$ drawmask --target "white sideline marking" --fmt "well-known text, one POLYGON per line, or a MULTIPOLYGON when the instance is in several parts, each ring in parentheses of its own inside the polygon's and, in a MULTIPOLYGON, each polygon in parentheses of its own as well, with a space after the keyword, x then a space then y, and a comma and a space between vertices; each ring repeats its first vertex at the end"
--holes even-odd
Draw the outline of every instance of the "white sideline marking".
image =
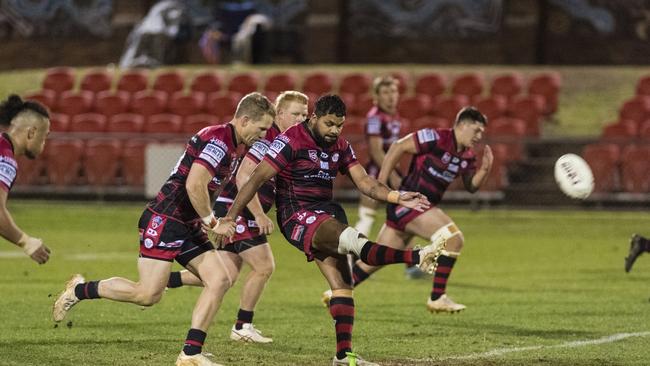
POLYGON ((481 353, 474 353, 466 355, 454 356, 439 358, 415 359, 410 358, 409 361, 422 362, 429 362, 449 360, 470 360, 484 358, 496 357, 511 353, 530 351, 545 349, 572 348, 616 342, 627 338, 636 337, 645 337, 650 336, 650 331, 644 331, 646 332, 626 333, 620 333, 593 340, 583 340, 567 342, 555 345, 542 345, 508 348, 501 348, 481 353))

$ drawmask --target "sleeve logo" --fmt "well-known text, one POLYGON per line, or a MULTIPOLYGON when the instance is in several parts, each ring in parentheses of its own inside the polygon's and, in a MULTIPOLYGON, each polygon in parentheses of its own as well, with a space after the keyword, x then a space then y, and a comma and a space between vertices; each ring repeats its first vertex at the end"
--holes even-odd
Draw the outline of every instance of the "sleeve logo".
POLYGON ((259 141, 254 143, 252 147, 250 148, 249 152, 259 160, 262 160, 265 154, 267 153, 268 149, 268 145, 263 142, 259 141))
POLYGON ((199 157, 199 158, 204 160, 211 164, 215 169, 219 164, 226 154, 224 150, 219 146, 211 142, 210 141, 203 149, 199 157))
POLYGON ((279 140, 279 139, 275 139, 269 148, 267 154, 271 156, 272 158, 276 158, 278 153, 280 153, 282 150, 286 145, 286 143, 279 140))
POLYGON ((15 179, 16 177, 17 172, 15 166, 14 166, 9 163, 5 161, 1 161, 0 164, 0 182, 4 183, 6 186, 10 187, 15 179))
POLYGON ((380 134, 381 130, 381 121, 379 117, 375 116, 369 118, 367 124, 367 133, 372 134, 380 134))
POLYGON ((427 142, 434 141, 437 139, 437 134, 434 130, 430 129, 423 129, 418 131, 417 130, 417 135, 419 143, 422 144, 427 142))

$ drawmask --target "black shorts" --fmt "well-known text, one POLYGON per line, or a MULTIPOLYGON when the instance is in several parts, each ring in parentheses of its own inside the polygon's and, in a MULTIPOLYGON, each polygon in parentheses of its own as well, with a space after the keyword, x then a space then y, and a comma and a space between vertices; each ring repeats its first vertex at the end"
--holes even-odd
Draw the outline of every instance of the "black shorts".
POLYGON ((312 252, 312 241, 317 229, 321 223, 331 218, 334 218, 347 225, 348 221, 345 211, 339 204, 332 202, 323 202, 304 207, 294 212, 285 213, 283 218, 278 209, 278 223, 286 240, 295 247, 304 252, 309 262, 315 258, 312 252))
POLYGON ((175 260, 184 267, 193 259, 206 252, 214 249, 213 245, 208 239, 206 234, 202 232, 198 223, 195 225, 190 225, 164 215, 160 215, 149 209, 146 209, 141 216, 139 221, 140 257, 161 260, 170 262, 175 260))
POLYGON ((251 248, 264 244, 268 243, 267 239, 265 235, 261 235, 249 239, 245 239, 232 242, 225 245, 221 248, 218 248, 217 250, 230 252, 235 254, 239 254, 251 248))
MULTIPOLYGON (((260 233, 256 221, 252 218, 253 216, 246 208, 243 216, 238 216, 236 220, 236 231, 231 240, 227 239, 224 247, 218 250, 224 250, 238 254, 245 250, 258 245, 268 243, 266 235, 260 233)), ((231 203, 221 202, 219 201, 215 203, 213 210, 216 217, 224 217, 230 207, 231 203)))

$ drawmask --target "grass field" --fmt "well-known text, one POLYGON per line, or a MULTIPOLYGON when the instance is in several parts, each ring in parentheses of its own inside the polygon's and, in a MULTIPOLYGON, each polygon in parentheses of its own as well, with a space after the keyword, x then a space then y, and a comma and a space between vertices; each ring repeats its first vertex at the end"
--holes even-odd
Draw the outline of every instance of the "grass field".
MULTIPOLYGON (((650 361, 650 255, 641 256, 630 275, 623 272, 623 258, 627 252, 627 241, 631 232, 647 230, 650 214, 635 212, 534 211, 487 210, 483 211, 449 210, 466 235, 467 244, 447 287, 451 296, 469 307, 458 315, 430 315, 423 306, 430 289, 430 281, 405 281, 402 266, 386 268, 356 291, 355 350, 366 358, 387 365, 647 365, 650 361), (625 332, 635 335, 618 341, 608 337, 625 332)), ((192 288, 169 289, 160 304, 144 310, 134 305, 91 300, 78 305, 70 315, 71 324, 55 328, 50 318, 51 302, 71 274, 79 271, 91 280, 117 276, 135 277, 137 250, 137 221, 143 204, 25 202, 14 200, 9 205, 18 223, 28 232, 43 237, 55 252, 50 262, 39 268, 6 242, 0 246, 0 365, 173 365, 189 325, 191 311, 199 290, 192 288)), ((271 240, 278 267, 256 312, 255 324, 274 339, 273 345, 244 345, 227 339, 238 306, 239 284, 228 293, 207 339, 205 350, 216 354, 216 360, 227 365, 329 365, 335 344, 332 320, 318 300, 326 285, 314 265, 305 263, 303 255, 274 233, 271 240)), ((357 211, 348 205, 350 217, 357 211)))

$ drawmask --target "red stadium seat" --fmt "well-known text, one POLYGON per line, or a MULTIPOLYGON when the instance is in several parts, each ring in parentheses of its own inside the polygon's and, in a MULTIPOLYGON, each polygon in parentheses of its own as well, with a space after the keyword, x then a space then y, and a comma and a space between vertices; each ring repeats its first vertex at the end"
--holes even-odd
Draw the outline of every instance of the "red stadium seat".
POLYGON ((123 91, 118 91, 114 93, 109 91, 99 92, 96 96, 95 107, 94 109, 96 113, 102 114, 109 118, 114 115, 127 112, 129 104, 129 94, 123 91))
POLYGON ((484 78, 482 74, 476 73, 467 73, 459 75, 455 78, 452 87, 452 93, 455 95, 463 95, 469 98, 470 102, 471 101, 478 99, 481 95, 484 89, 484 78))
POLYGON ((637 96, 633 98, 626 101, 621 108, 619 112, 619 118, 622 120, 631 120, 635 121, 639 124, 646 120, 650 118, 650 96, 637 96))
POLYGON ((208 100, 206 103, 206 111, 211 114, 218 118, 219 120, 224 121, 228 119, 235 114, 236 109, 239 101, 240 95, 236 93, 229 93, 223 94, 219 93, 215 93, 208 96, 208 100))
POLYGON ((582 156, 591 167, 594 177, 595 186, 594 190, 597 192, 611 192, 619 190, 619 172, 618 165, 620 161, 620 149, 618 145, 605 143, 597 143, 585 146, 582 156))
POLYGON ((400 95, 404 95, 407 91, 409 87, 410 82, 410 78, 408 74, 404 72, 400 71, 393 71, 389 73, 393 77, 398 80, 398 90, 400 94, 400 95))
POLYGON ((53 109, 56 104, 57 96, 55 92, 51 90, 45 89, 25 95, 23 99, 35 101, 40 103, 49 109, 53 109))
POLYGON ((97 133, 106 131, 107 118, 103 115, 95 113, 84 113, 72 117, 69 130, 71 132, 92 132, 97 133))
POLYGON ((122 114, 118 114, 111 117, 107 125, 107 131, 114 133, 141 133, 144 125, 145 119, 142 115, 130 113, 124 113, 122 114))
POLYGON ((221 124, 224 121, 220 121, 217 117, 209 114, 197 114, 186 117, 183 123, 182 127, 181 132, 187 134, 194 134, 205 127, 221 124))
POLYGON ((440 99, 435 106, 433 111, 434 115, 453 122, 456 118, 456 116, 460 110, 464 107, 469 105, 469 100, 467 96, 461 95, 453 95, 448 97, 440 99))
POLYGON ((165 93, 169 96, 175 93, 183 90, 184 86, 184 80, 183 76, 180 72, 176 71, 168 71, 160 73, 156 77, 153 86, 153 90, 161 91, 165 93))
POLYGON ((505 96, 499 95, 492 95, 481 99, 476 102, 476 108, 490 120, 491 120, 505 116, 507 109, 507 100, 505 96))
POLYGON ((526 129, 526 122, 520 119, 503 117, 489 121, 487 129, 487 133, 491 138, 506 137, 520 139, 525 137, 527 132, 526 129))
POLYGON ((36 159, 30 159, 24 156, 17 157, 18 171, 15 185, 35 185, 40 184, 43 173, 43 169, 46 164, 46 150, 36 159))
POLYGON ((622 153, 621 160, 622 164, 621 169, 621 181, 622 189, 627 192, 638 193, 645 193, 650 192, 650 145, 632 145, 625 148, 622 153))
POLYGON ((89 91, 95 94, 104 91, 110 90, 112 82, 112 78, 111 74, 103 70, 99 69, 100 70, 94 70, 87 73, 83 76, 81 82, 79 89, 89 91))
POLYGON ((646 76, 640 78, 637 83, 636 89, 636 93, 637 95, 650 96, 650 75, 646 75, 646 76))
POLYGON ((84 158, 82 164, 83 170, 88 183, 93 186, 104 186, 116 184, 116 179, 118 168, 120 149, 120 144, 118 140, 92 140, 87 142, 84 152, 84 158))
POLYGON ((535 76, 530 79, 528 85, 528 94, 541 96, 543 99, 543 103, 544 107, 542 111, 544 115, 549 115, 557 112, 559 91, 561 86, 561 76, 557 73, 549 72, 547 73, 543 73, 535 76))
POLYGON ((182 117, 177 115, 171 114, 157 114, 150 117, 145 125, 144 132, 147 133, 176 133, 180 132, 182 124, 182 117))
POLYGON ((639 133, 638 128, 638 123, 632 120, 621 120, 608 125, 603 129, 602 136, 601 134, 602 139, 608 139, 617 140, 620 142, 627 142, 632 139, 636 139, 639 133))
POLYGON ((412 121, 410 131, 414 132, 415 131, 426 128, 431 128, 435 129, 444 128, 448 128, 452 127, 452 122, 444 118, 432 116, 423 116, 412 121))
POLYGON ((415 94, 421 94, 426 95, 432 98, 436 98, 443 94, 447 86, 447 79, 442 75, 438 73, 430 72, 431 73, 420 74, 416 79, 415 90, 415 94))
POLYGON ((154 114, 158 114, 162 113, 166 110, 167 98, 166 94, 164 92, 156 91, 143 91, 135 94, 131 104, 131 111, 137 114, 143 115, 144 117, 148 117, 154 114))
POLYGON ((641 125, 639 129, 639 135, 640 139, 646 142, 650 141, 650 120, 645 120, 641 125))
POLYGON ((90 111, 92 106, 93 97, 92 93, 85 91, 74 92, 70 91, 62 92, 56 111, 60 113, 63 113, 71 117, 72 117, 78 114, 86 113, 90 111))
MULTIPOLYGON (((507 164, 511 160, 509 147, 505 144, 497 144, 499 143, 490 145, 494 158, 492 168, 486 182, 480 188, 481 191, 500 191, 509 185, 508 174, 507 164)), ((477 155, 477 164, 481 164, 482 155, 484 150, 482 147, 477 155)))
POLYGON ((425 95, 416 95, 414 96, 401 98, 399 102, 398 109, 400 116, 410 120, 414 120, 426 116, 431 108, 430 103, 431 102, 429 97, 425 95))
POLYGON ((66 91, 69 91, 73 89, 75 81, 74 72, 73 68, 65 67, 59 67, 55 68, 47 69, 42 85, 42 89, 50 90, 54 91, 56 95, 58 95, 66 91))
POLYGON ((209 95, 209 94, 221 91, 223 84, 222 77, 218 74, 211 72, 203 72, 205 73, 198 74, 193 80, 190 88, 192 92, 199 92, 205 94, 205 96, 209 95))
POLYGON ((279 93, 283 91, 290 90, 295 90, 297 83, 297 79, 295 75, 291 73, 279 72, 280 73, 275 73, 269 76, 265 83, 264 90, 265 94, 271 92, 279 93))
MULTIPOLYGON (((315 72, 306 75, 303 80, 302 90, 304 93, 311 94, 315 95, 317 97, 324 94, 331 92, 333 90, 334 78, 333 76, 327 73, 321 72, 315 72)), ((310 96, 310 100, 312 99, 310 96)))
POLYGON ((228 91, 238 93, 242 95, 245 95, 249 93, 258 91, 260 82, 259 81, 259 74, 252 72, 246 73, 240 73, 233 76, 230 80, 228 86, 228 91))
POLYGON ((363 140, 365 140, 366 127, 365 118, 351 116, 346 118, 342 134, 349 140, 351 138, 353 141, 359 134, 364 136, 363 140), (351 136, 355 136, 355 138, 350 137, 351 136))
POLYGON ((47 143, 47 175, 50 183, 56 186, 74 185, 78 183, 79 179, 79 169, 80 171, 83 149, 83 142, 78 140, 52 140, 47 143))
POLYGON ((126 185, 134 187, 140 187, 144 185, 145 161, 145 149, 148 141, 142 140, 134 140, 132 141, 128 141, 123 147, 120 161, 121 163, 121 169, 123 178, 126 185))
POLYGON ((522 75, 516 72, 511 72, 506 74, 500 75, 494 78, 491 85, 490 90, 490 96, 502 96, 509 100, 520 94, 523 88, 524 81, 522 75))
POLYGON ((349 111, 348 113, 352 115, 365 117, 368 113, 374 106, 374 102, 373 97, 369 94, 363 94, 355 97, 347 93, 346 98, 354 102, 350 103, 346 102, 346 106, 349 111))
POLYGON ((130 70, 122 74, 119 79, 117 86, 117 90, 122 91, 128 92, 132 96, 136 93, 147 89, 148 81, 147 72, 144 70, 136 70, 130 70))
POLYGON ((522 96, 515 98, 509 107, 509 115, 514 118, 520 119, 526 122, 527 135, 537 137, 541 135, 541 122, 543 107, 543 99, 538 96, 522 96))
POLYGON ((68 132, 70 123, 70 118, 68 115, 57 113, 50 113, 50 131, 55 132, 68 132))
POLYGON ((173 114, 179 115, 184 117, 189 115, 198 114, 202 112, 204 103, 205 102, 203 94, 199 93, 194 93, 187 95, 181 92, 173 94, 168 103, 168 107, 169 111, 173 114))
POLYGON ((370 90, 371 81, 369 75, 362 73, 351 73, 343 76, 339 90, 339 94, 349 94, 357 96, 363 94, 368 94, 370 90))

